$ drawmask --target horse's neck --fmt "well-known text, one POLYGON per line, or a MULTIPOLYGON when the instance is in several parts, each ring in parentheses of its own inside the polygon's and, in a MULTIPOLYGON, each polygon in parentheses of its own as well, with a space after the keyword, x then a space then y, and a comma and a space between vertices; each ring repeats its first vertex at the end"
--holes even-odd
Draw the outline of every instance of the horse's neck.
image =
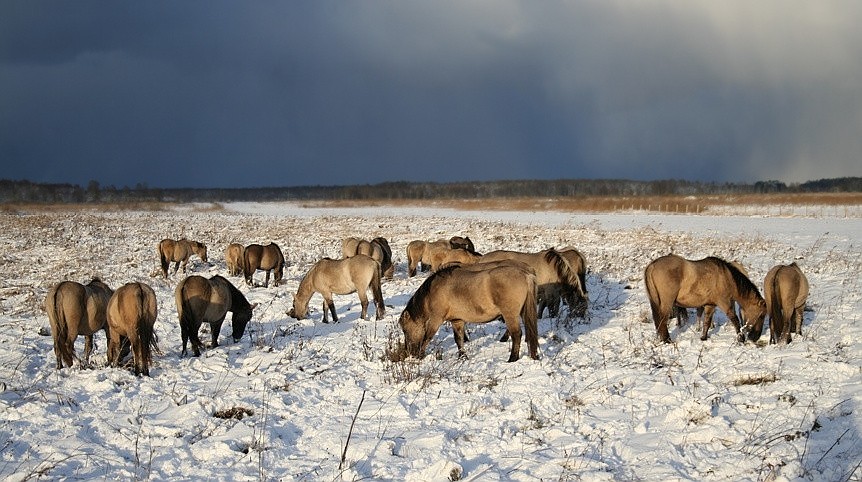
POLYGON ((312 275, 311 270, 302 280, 300 283, 295 296, 295 304, 307 307, 308 302, 313 294, 314 293, 313 284, 311 281, 312 275))

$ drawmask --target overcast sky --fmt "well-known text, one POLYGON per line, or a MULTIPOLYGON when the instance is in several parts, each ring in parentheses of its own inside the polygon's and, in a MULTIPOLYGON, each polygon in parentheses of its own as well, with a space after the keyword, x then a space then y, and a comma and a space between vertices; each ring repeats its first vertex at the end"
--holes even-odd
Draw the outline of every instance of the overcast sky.
POLYGON ((317 1, 251 2, 51 1, 13 0, 0 3, 0 178, 85 184, 90 180, 119 187, 237 187, 356 184, 403 180, 440 182, 511 179, 612 178, 644 180, 675 178, 708 181, 806 180, 862 175, 862 2, 764 0, 644 1, 317 1))

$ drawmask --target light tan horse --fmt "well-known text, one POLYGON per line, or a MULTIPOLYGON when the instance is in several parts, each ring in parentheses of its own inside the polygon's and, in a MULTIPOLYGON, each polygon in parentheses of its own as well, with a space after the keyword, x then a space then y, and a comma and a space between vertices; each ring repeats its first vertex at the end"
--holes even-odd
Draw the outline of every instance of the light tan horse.
POLYGON ((408 276, 412 277, 416 275, 417 267, 421 266, 422 271, 427 271, 431 266, 431 256, 435 248, 440 248, 447 247, 453 249, 464 249, 474 254, 477 254, 473 248, 473 244, 468 237, 453 236, 449 241, 442 239, 430 242, 421 240, 415 240, 410 242, 407 247, 408 269, 408 276))
MULTIPOLYGON (((675 306, 686 308, 708 307, 721 309, 730 320, 736 331, 740 342, 744 342, 746 337, 753 341, 757 340, 766 312, 766 305, 755 285, 738 269, 731 264, 719 258, 711 257, 695 261, 688 260, 676 255, 665 255, 649 263, 645 270, 644 280, 657 333, 661 341, 669 343, 668 319, 674 311, 675 306), (740 321, 733 308, 733 301, 739 303, 745 327, 740 328, 740 321)), ((704 320, 701 339, 706 341, 711 323, 704 320)))
POLYGON ((389 279, 393 278, 394 270, 394 265, 392 261, 391 249, 387 240, 382 237, 377 237, 369 241, 353 237, 342 239, 342 254, 343 258, 348 258, 360 254, 368 256, 380 263, 382 277, 389 279))
POLYGON ((548 249, 533 253, 504 250, 493 251, 482 256, 480 262, 495 261, 503 259, 509 259, 522 262, 535 269, 537 282, 537 300, 542 300, 544 304, 558 296, 562 296, 570 307, 576 306, 579 300, 586 300, 586 295, 578 271, 569 263, 568 259, 554 249, 548 249))
POLYGON ((463 355, 463 323, 486 323, 502 317, 511 339, 510 363, 520 358, 521 318, 526 329, 526 340, 532 359, 538 359, 538 333, 536 307, 536 282, 534 276, 515 266, 495 266, 485 270, 452 265, 433 274, 427 278, 408 302, 399 319, 399 323, 404 333, 406 354, 419 358, 424 356, 427 346, 445 321, 452 322, 459 353, 463 355))
POLYGON ((225 253, 225 260, 229 275, 233 276, 237 276, 243 273, 243 254, 244 248, 241 244, 235 243, 230 243, 227 247, 225 253))
POLYGON ((157 315, 157 303, 155 293, 149 285, 133 281, 122 286, 115 291, 108 304, 107 315, 109 329, 108 362, 115 367, 119 365, 121 354, 121 337, 127 337, 134 357, 135 374, 149 376, 149 366, 152 360, 153 353, 159 353, 158 338, 154 331, 154 326, 157 315))
POLYGON ((240 291, 225 278, 217 275, 208 279, 200 276, 192 275, 180 282, 174 292, 182 338, 182 356, 187 354, 187 342, 191 341, 194 356, 200 356, 200 351, 203 345, 198 335, 201 323, 209 323, 211 328, 211 347, 217 347, 220 330, 228 312, 232 312, 232 335, 234 342, 239 342, 251 317, 255 305, 251 305, 240 291))
POLYGON ((770 343, 780 343, 785 344, 791 342, 791 331, 801 336, 803 317, 809 291, 809 284, 806 277, 795 262, 788 265, 778 265, 769 270, 765 278, 764 285, 764 296, 769 313, 770 343))
MULTIPOLYGON (((712 323, 715 307, 712 305, 697 307, 696 312, 696 322, 699 327, 703 327, 704 322, 705 323, 712 327, 712 323)), ((680 306, 675 306, 673 316, 676 317, 678 326, 683 326, 688 320, 688 309, 680 306)), ((743 274, 750 279, 748 272, 740 262, 736 261, 730 261, 729 263, 743 274)), ((734 310, 737 305, 735 301, 733 302, 734 310)), ((751 336, 756 336, 755 340, 759 338, 760 334, 751 336)))
POLYGON ((320 293, 324 299, 323 310, 323 322, 328 323, 328 311, 332 313, 333 322, 338 321, 334 303, 332 298, 332 294, 345 295, 357 292, 361 305, 361 317, 366 320, 368 303, 367 290, 371 288, 376 308, 376 319, 379 320, 383 317, 385 310, 381 288, 380 270, 379 263, 368 256, 359 254, 345 259, 335 260, 328 258, 324 258, 315 263, 301 281, 293 301, 293 305, 287 314, 293 318, 304 319, 308 313, 308 302, 315 292, 320 293))
POLYGON ((70 368, 73 364, 73 360, 77 359, 73 344, 79 335, 85 336, 85 344, 83 360, 79 360, 83 366, 88 366, 93 347, 93 335, 100 330, 108 332, 107 317, 107 306, 113 290, 96 277, 86 285, 71 281, 63 281, 51 288, 44 302, 44 306, 49 318, 54 344, 54 350, 58 369, 63 368, 64 364, 70 368))
POLYGON ((456 263, 465 265, 475 263, 481 260, 482 256, 470 252, 461 248, 452 248, 448 246, 430 246, 427 250, 424 259, 427 258, 431 271, 435 272, 450 264, 456 263))
POLYGON ((266 272, 264 287, 269 285, 270 272, 273 271, 273 282, 274 286, 278 286, 283 276, 283 271, 285 259, 281 250, 277 244, 271 243, 265 246, 258 244, 252 244, 246 247, 243 252, 243 269, 245 280, 248 285, 253 285, 253 276, 256 270, 260 269, 266 272))
POLYGON ((175 262, 174 273, 178 271, 181 262, 182 264, 183 272, 187 273, 187 266, 189 259, 192 254, 196 254, 204 263, 208 262, 207 257, 207 247, 202 243, 185 239, 176 240, 170 239, 163 239, 157 246, 162 271, 165 278, 168 278, 168 269, 171 262, 175 262))
MULTIPOLYGON (((569 306, 569 311, 571 317, 573 315, 581 318, 585 317, 588 307, 588 294, 586 284, 586 260, 582 253, 574 247, 569 246, 558 249, 558 253, 567 260, 569 265, 577 274, 581 290, 575 290, 574 306, 569 306)), ((538 295, 538 311, 540 318, 547 307, 549 316, 554 317, 559 316, 560 305, 564 298, 566 298, 567 303, 572 301, 571 296, 565 296, 567 292, 566 286, 562 283, 557 283, 549 286, 538 295)))

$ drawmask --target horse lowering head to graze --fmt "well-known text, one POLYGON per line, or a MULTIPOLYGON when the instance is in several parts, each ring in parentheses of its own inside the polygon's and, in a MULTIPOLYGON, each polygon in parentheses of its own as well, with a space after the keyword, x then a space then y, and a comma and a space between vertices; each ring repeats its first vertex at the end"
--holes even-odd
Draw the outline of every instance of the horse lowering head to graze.
MULTIPOLYGON (((649 263, 645 270, 644 279, 656 330, 661 342, 671 342, 668 327, 668 320, 674 311, 674 307, 693 308, 701 307, 712 309, 716 307, 722 310, 734 326, 740 342, 744 342, 746 337, 755 342, 759 337, 766 311, 765 302, 754 284, 737 268, 730 263, 719 258, 711 257, 695 261, 688 260, 676 255, 665 255, 649 263), (733 306, 734 300, 739 304, 745 325, 742 329, 733 306)), ((700 340, 707 340, 710 325, 705 319, 700 340)))
POLYGON ((353 237, 342 240, 342 253, 344 258, 352 257, 358 254, 362 254, 370 257, 380 263, 381 271, 384 278, 390 279, 393 277, 394 267, 392 260, 391 249, 387 240, 382 237, 377 237, 369 241, 358 238, 353 237))
MULTIPOLYGON (((708 326, 712 326, 712 322, 715 306, 711 305, 697 307, 696 312, 697 327, 703 327, 705 322, 708 326)), ((681 327, 688 321, 688 309, 680 306, 675 306, 672 314, 677 320, 677 325, 681 327)), ((729 263, 747 277, 749 277, 748 272, 740 262, 736 261, 730 261, 729 263)), ((760 337, 758 330, 762 330, 762 326, 758 326, 751 335, 755 341, 760 337)), ((738 306, 734 300, 733 307, 738 306)))
POLYGON ((558 317, 561 302, 564 298, 568 304, 574 301, 574 305, 569 305, 569 314, 584 318, 588 308, 588 300, 586 282, 586 261, 584 256, 574 247, 567 246, 556 251, 568 262, 570 268, 577 274, 580 288, 570 289, 563 283, 558 283, 549 287, 544 293, 540 293, 538 310, 540 318, 545 308, 547 308, 551 317, 558 317))
POLYGON ((380 264, 383 278, 392 279, 394 274, 394 264, 392 258, 392 251, 387 239, 382 237, 376 237, 370 241, 372 245, 380 246, 381 259, 377 260, 380 264))
POLYGON ((202 323, 209 323, 211 327, 211 347, 217 347, 219 334, 227 313, 232 311, 232 335, 234 342, 239 342, 251 317, 255 305, 251 305, 240 291, 225 278, 217 275, 207 279, 200 276, 192 275, 180 282, 175 291, 175 297, 182 339, 182 355, 187 354, 187 343, 190 339, 194 356, 199 356, 203 344, 200 340, 198 333, 202 323))
POLYGON ((804 312, 809 292, 809 284, 807 278, 795 262, 788 265, 776 265, 767 273, 764 283, 764 296, 769 314, 770 338, 770 343, 779 343, 786 344, 791 341, 791 332, 801 335, 804 312))
POLYGON ((358 246, 362 239, 354 237, 347 237, 342 240, 342 257, 345 258, 351 257, 356 255, 358 246))
POLYGON ((235 243, 230 243, 226 249, 225 254, 225 260, 229 275, 237 276, 243 273, 243 252, 244 248, 241 244, 235 243))
POLYGON ((158 338, 154 331, 154 326, 157 316, 157 303, 155 293, 149 285, 138 282, 130 282, 117 289, 109 300, 107 311, 107 318, 109 329, 108 362, 112 367, 118 367, 121 356, 121 337, 127 338, 134 357, 135 375, 148 375, 153 353, 159 353, 158 338))
POLYGON ((421 265, 422 271, 427 271, 430 267, 430 256, 434 248, 452 248, 449 241, 443 239, 431 242, 420 240, 415 240, 410 242, 407 247, 408 269, 408 276, 411 277, 415 276, 417 267, 421 265))
POLYGON ((248 285, 253 285, 253 276, 256 270, 260 269, 266 272, 264 287, 269 285, 270 272, 273 271, 273 282, 274 286, 278 286, 282 278, 285 259, 280 248, 276 243, 271 243, 265 246, 258 244, 252 244, 246 247, 243 252, 243 269, 245 280, 248 285))
POLYGON ((537 300, 549 300, 557 296, 562 296, 570 307, 575 306, 579 300, 586 300, 586 293, 581 283, 578 271, 570 265, 568 260, 557 251, 553 249, 547 249, 533 253, 528 253, 505 250, 493 251, 482 256, 479 262, 495 261, 505 259, 520 261, 532 267, 536 273, 538 294, 537 300))
POLYGON ((54 350, 58 369, 63 368, 64 364, 70 368, 73 364, 73 360, 77 359, 73 344, 79 335, 85 336, 85 346, 83 360, 79 360, 83 366, 88 366, 93 347, 93 335, 100 330, 108 331, 107 318, 107 306, 113 291, 110 287, 96 277, 86 285, 71 281, 63 281, 51 288, 45 300, 44 306, 49 318, 54 345, 54 350))
POLYGON ((168 269, 171 262, 175 262, 174 273, 177 272, 182 262, 183 272, 187 273, 187 264, 189 259, 192 254, 196 254, 204 263, 208 262, 207 255, 207 247, 202 243, 185 239, 176 240, 170 239, 163 239, 157 246, 162 271, 165 278, 168 276, 168 269))
POLYGON ((376 319, 380 320, 384 315, 385 311, 381 287, 381 276, 379 262, 365 255, 359 254, 349 258, 334 260, 330 258, 324 258, 315 263, 301 281, 293 301, 293 305, 287 314, 293 318, 304 319, 308 313, 308 302, 315 292, 321 294, 324 300, 323 309, 323 322, 328 323, 328 312, 331 312, 334 323, 338 321, 332 294, 344 295, 356 292, 360 300, 361 308, 361 318, 366 320, 368 303, 367 290, 371 288, 376 308, 376 319))
POLYGON ((536 287, 535 276, 516 266, 497 266, 486 269, 478 269, 453 265, 438 271, 427 278, 408 302, 399 319, 399 323, 404 333, 406 354, 419 358, 425 355, 427 346, 445 321, 450 321, 456 329, 456 341, 460 354, 463 354, 463 323, 485 323, 502 317, 511 338, 510 362, 518 361, 520 355, 521 329, 521 317, 526 328, 526 338, 530 354, 533 359, 538 359, 538 334, 536 308, 536 287))
POLYGON ((477 262, 481 259, 480 255, 471 253, 465 249, 459 248, 452 248, 445 246, 431 246, 427 249, 430 250, 430 254, 426 252, 426 257, 429 262, 431 271, 435 272, 443 268, 448 265, 455 263, 460 264, 472 264, 477 262))

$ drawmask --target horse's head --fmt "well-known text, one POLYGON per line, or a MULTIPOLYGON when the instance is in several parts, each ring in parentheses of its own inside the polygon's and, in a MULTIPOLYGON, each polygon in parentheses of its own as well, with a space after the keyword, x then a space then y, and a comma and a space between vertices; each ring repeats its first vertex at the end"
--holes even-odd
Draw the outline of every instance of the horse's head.
POLYGON ((248 323, 252 317, 253 311, 257 304, 256 302, 255 304, 245 307, 237 309, 233 312, 232 319, 232 335, 234 342, 238 342, 242 337, 248 323))
POLYGON ((424 354, 425 322, 415 318, 405 309, 399 318, 399 323, 404 333, 405 338, 404 347, 408 356, 412 356, 420 359, 424 354))
POLYGON ((300 320, 307 318, 307 303, 297 303, 297 298, 298 297, 294 296, 292 307, 288 310, 286 314, 290 317, 300 320))
POLYGON ((205 244, 201 243, 196 243, 196 254, 200 257, 203 262, 208 262, 207 253, 207 248, 205 244))
POLYGON ((744 306, 740 304, 740 312, 742 319, 743 327, 739 334, 738 341, 744 343, 746 338, 750 341, 754 342, 758 341, 761 335, 767 310, 765 302, 762 298, 758 297, 755 301, 744 306))

